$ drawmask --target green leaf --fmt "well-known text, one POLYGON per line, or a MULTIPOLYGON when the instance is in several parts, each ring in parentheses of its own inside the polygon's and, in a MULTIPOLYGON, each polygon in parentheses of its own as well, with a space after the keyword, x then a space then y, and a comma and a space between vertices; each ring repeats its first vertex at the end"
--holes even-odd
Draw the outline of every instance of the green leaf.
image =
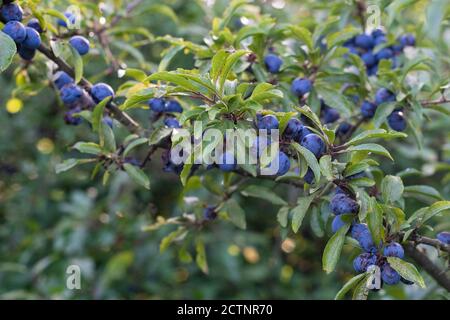
POLYGON ((163 253, 172 243, 172 242, 183 238, 187 235, 188 231, 183 227, 179 227, 178 229, 170 233, 161 240, 160 245, 160 253, 163 253))
POLYGON ((123 153, 124 158, 126 156, 127 156, 130 151, 135 148, 139 146, 148 142, 148 139, 146 138, 139 138, 132 141, 132 142, 127 145, 123 153))
POLYGON ((430 206, 424 216, 423 221, 424 222, 430 219, 440 213, 447 210, 450 210, 450 201, 439 201, 430 206))
POLYGON ((290 26, 288 27, 291 32, 293 36, 302 42, 311 50, 313 49, 313 43, 312 36, 311 32, 307 29, 299 26, 290 26))
POLYGON ((414 185, 412 186, 408 186, 404 188, 404 197, 411 197, 430 204, 436 201, 442 200, 442 198, 441 194, 437 190, 432 187, 424 185, 414 185))
POLYGON ((363 132, 352 139, 345 144, 346 145, 357 145, 370 139, 377 138, 389 139, 396 138, 406 138, 407 134, 400 132, 393 131, 391 132, 387 132, 386 130, 382 129, 376 129, 374 130, 368 130, 363 132))
POLYGON ((363 273, 352 278, 348 281, 345 284, 339 291, 336 295, 334 299, 337 300, 343 299, 344 298, 346 293, 348 292, 354 287, 361 283, 361 281, 365 282, 367 274, 363 273))
POLYGON ((350 227, 350 223, 348 223, 338 230, 329 240, 324 250, 322 258, 322 262, 323 270, 329 273, 333 272, 336 266, 340 256, 341 252, 343 246, 345 241, 345 237, 350 227))
POLYGON ((215 83, 218 79, 224 66, 224 62, 226 61, 228 54, 223 48, 216 53, 212 59, 211 64, 210 77, 215 83))
POLYGON ((243 196, 249 197, 253 197, 258 198, 269 201, 270 202, 275 205, 277 205, 284 206, 288 203, 276 194, 273 191, 261 186, 254 185, 250 185, 241 192, 243 196))
POLYGON ((227 80, 231 71, 234 66, 239 60, 243 55, 250 53, 249 51, 245 50, 238 50, 227 57, 223 66, 220 72, 219 79, 218 77, 219 83, 219 91, 222 95, 226 80, 227 80))
POLYGON ((196 262, 199 268, 206 274, 208 274, 208 266, 206 256, 205 247, 203 241, 202 241, 199 239, 197 239, 196 244, 196 262))
POLYGON ((319 162, 321 170, 321 173, 325 176, 328 181, 332 181, 334 177, 333 178, 332 167, 332 159, 330 155, 325 155, 321 157, 319 162))
POLYGON ((383 219, 383 212, 382 208, 378 205, 377 201, 373 196, 369 202, 369 207, 370 205, 369 211, 367 215, 367 223, 374 242, 377 247, 384 238, 383 219))
POLYGON ((263 103, 265 100, 272 99, 276 98, 281 99, 283 98, 283 92, 277 89, 274 89, 274 86, 268 83, 259 83, 253 91, 252 94, 248 100, 250 100, 254 101, 258 103, 263 103))
POLYGON ((194 92, 198 92, 200 88, 193 82, 188 80, 183 74, 180 74, 176 72, 172 72, 162 71, 163 72, 158 72, 151 75, 144 80, 147 81, 164 81, 172 83, 177 85, 189 91, 194 92))
POLYGON ((281 207, 277 214, 277 219, 280 224, 283 228, 286 228, 288 224, 288 217, 290 209, 289 207, 281 207))
POLYGON ((376 154, 382 155, 392 160, 393 161, 394 160, 388 151, 382 146, 378 144, 370 143, 366 144, 363 144, 355 146, 351 146, 343 152, 348 152, 363 151, 370 152, 376 154))
POLYGON ((292 143, 291 146, 293 146, 296 151, 305 159, 308 165, 314 173, 315 179, 316 182, 320 181, 321 171, 320 166, 315 156, 312 152, 296 143, 292 143))
POLYGON ((297 206, 295 207, 291 210, 292 218, 292 230, 296 233, 300 227, 305 216, 315 196, 316 195, 312 195, 298 199, 297 206))
POLYGON ((152 145, 158 144, 160 141, 167 137, 171 135, 172 131, 172 129, 171 128, 161 127, 152 132, 152 133, 149 139, 149 144, 152 145))
POLYGON ((99 155, 102 151, 101 147, 97 144, 92 142, 78 142, 72 147, 82 153, 90 154, 99 155))
POLYGON ((115 136, 112 128, 102 122, 100 126, 100 136, 99 134, 100 140, 100 146, 104 149, 110 152, 112 152, 116 151, 116 145, 115 136))
POLYGON ((352 26, 351 26, 344 28, 344 29, 328 35, 326 38, 326 43, 327 41, 328 48, 332 48, 335 46, 342 44, 347 40, 360 33, 359 29, 356 28, 352 26))
POLYGON ((396 257, 387 257, 388 262, 392 268, 398 272, 404 279, 411 281, 417 284, 422 288, 426 288, 426 286, 424 280, 414 265, 396 257))
POLYGON ((246 221, 245 214, 244 210, 240 207, 236 200, 232 198, 226 202, 225 207, 225 211, 227 212, 228 216, 233 224, 242 229, 246 229, 246 221))
POLYGON ((74 77, 75 83, 79 83, 81 80, 83 76, 83 61, 81 56, 75 48, 70 45, 70 48, 72 56, 72 62, 74 67, 75 79, 74 77))
MULTIPOLYGON (((366 281, 360 281, 356 286, 353 293, 352 300, 367 300, 367 299, 369 292, 366 281)), ((366 274, 365 274, 366 276, 368 275, 366 274)))
POLYGON ((394 176, 390 175, 386 175, 383 179, 381 183, 381 189, 383 200, 386 204, 395 202, 401 198, 403 194, 404 188, 403 182, 402 182, 401 178, 394 176))
POLYGON ((13 58, 17 51, 16 45, 14 41, 7 35, 3 32, 0 31, 0 48, 1 46, 0 55, 0 73, 1 73, 7 69, 12 62, 13 58))
POLYGON ((392 113, 395 108, 397 103, 395 102, 390 102, 388 103, 384 103, 378 106, 376 110, 375 114, 373 118, 373 123, 375 128, 379 128, 385 121, 388 116, 392 113))
POLYGON ((348 177, 359 173, 364 171, 370 167, 368 163, 364 162, 354 163, 349 162, 346 167, 343 173, 344 177, 348 177))
POLYGON ((142 186, 147 189, 150 189, 150 181, 148 177, 144 172, 144 171, 131 164, 127 163, 126 162, 123 166, 128 175, 138 184, 142 186))
POLYGON ((147 75, 144 71, 137 69, 131 68, 127 68, 125 74, 125 76, 130 77, 140 82, 144 82, 147 77, 147 75))
POLYGON ((63 172, 67 171, 71 169, 77 165, 96 161, 96 159, 75 159, 71 158, 73 159, 68 159, 59 164, 57 164, 55 168, 56 174, 59 174, 63 172))
POLYGON ((102 121, 105 107, 111 99, 111 97, 107 97, 98 104, 97 104, 92 113, 92 119, 91 117, 92 127, 94 132, 99 132, 99 131, 102 121))
POLYGON ((342 94, 337 90, 333 89, 328 86, 324 86, 322 83, 315 85, 315 88, 319 94, 323 99, 327 105, 331 107, 336 109, 341 112, 343 116, 348 117, 350 116, 353 108, 353 103, 349 100, 342 94))

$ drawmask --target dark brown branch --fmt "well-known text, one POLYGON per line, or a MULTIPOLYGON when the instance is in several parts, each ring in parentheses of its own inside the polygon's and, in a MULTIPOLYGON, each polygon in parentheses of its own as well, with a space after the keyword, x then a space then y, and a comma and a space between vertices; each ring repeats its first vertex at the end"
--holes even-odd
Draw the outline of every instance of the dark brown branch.
MULTIPOLYGON (((112 114, 116 120, 117 120, 128 129, 131 133, 141 133, 141 128, 138 123, 133 120, 129 115, 119 109, 117 105, 112 102, 108 104, 108 109, 112 114)), ((75 73, 73 68, 62 59, 56 56, 51 49, 42 44, 41 45, 38 50, 57 65, 63 71, 67 73, 73 77, 75 77, 75 73)), ((89 91, 92 85, 86 78, 82 78, 79 84, 89 91)))
POLYGON ((413 241, 417 244, 423 244, 431 246, 441 250, 442 251, 446 251, 444 252, 450 253, 450 245, 447 245, 439 241, 439 240, 426 237, 419 235, 414 235, 416 236, 412 236, 411 239, 413 241))
POLYGON ((426 254, 422 252, 417 248, 416 248, 414 244, 410 242, 405 245, 405 249, 407 254, 421 267, 432 277, 436 280, 436 282, 444 288, 450 293, 450 279, 447 275, 446 272, 437 266, 428 258, 426 254))
POLYGON ((435 100, 425 100, 420 102, 422 106, 426 107, 427 106, 433 105, 437 105, 441 104, 450 103, 450 99, 446 99, 443 95, 442 98, 435 100))

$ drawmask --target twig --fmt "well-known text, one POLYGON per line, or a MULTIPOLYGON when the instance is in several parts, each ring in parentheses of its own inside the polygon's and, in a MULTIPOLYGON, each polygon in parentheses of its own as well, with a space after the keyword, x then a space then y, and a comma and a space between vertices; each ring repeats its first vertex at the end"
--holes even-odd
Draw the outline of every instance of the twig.
POLYGON ((439 249, 448 253, 450 253, 450 245, 447 245, 439 241, 439 240, 426 237, 420 235, 416 235, 411 237, 411 240, 415 242, 413 243, 419 244, 423 244, 431 246, 439 249))
POLYGON ((424 106, 437 105, 441 104, 450 103, 450 99, 448 99, 443 96, 439 99, 435 100, 425 100, 420 102, 422 106, 424 106))
POLYGON ((446 272, 437 266, 428 258, 426 254, 417 249, 414 244, 410 242, 405 245, 405 248, 408 255, 410 257, 420 266, 432 277, 436 280, 436 282, 444 288, 450 293, 450 278, 446 274, 446 272))

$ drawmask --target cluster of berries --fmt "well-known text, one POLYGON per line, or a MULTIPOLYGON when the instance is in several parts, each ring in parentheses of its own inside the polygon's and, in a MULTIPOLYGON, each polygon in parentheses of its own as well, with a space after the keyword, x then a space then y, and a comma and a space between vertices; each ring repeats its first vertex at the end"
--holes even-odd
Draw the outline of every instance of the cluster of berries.
POLYGON ((387 45, 387 41, 386 34, 381 30, 377 29, 372 31, 370 35, 365 33, 355 36, 344 43, 344 47, 348 48, 351 53, 354 54, 359 55, 365 64, 368 76, 377 75, 379 62, 384 59, 393 61, 392 67, 396 68, 398 64, 397 60, 397 56, 401 54, 406 46, 415 46, 415 40, 414 36, 409 34, 399 37, 396 43, 391 45, 387 45))

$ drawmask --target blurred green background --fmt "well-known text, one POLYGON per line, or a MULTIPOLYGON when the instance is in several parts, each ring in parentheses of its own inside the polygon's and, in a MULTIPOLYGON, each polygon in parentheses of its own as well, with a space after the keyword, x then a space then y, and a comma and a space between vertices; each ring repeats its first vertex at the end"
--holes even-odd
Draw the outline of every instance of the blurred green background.
MULTIPOLYGON (((196 265, 179 259, 177 250, 171 248, 159 255, 159 242, 170 228, 154 232, 143 232, 142 227, 154 223, 156 216, 172 217, 183 212, 183 197, 192 195, 182 194, 178 176, 162 173, 162 165, 155 160, 148 171, 152 181, 152 191, 146 191, 138 187, 123 174, 116 175, 107 186, 103 186, 99 178, 90 179, 91 165, 82 166, 60 175, 55 175, 55 166, 72 153, 69 147, 76 141, 95 139, 85 126, 73 127, 65 125, 63 119, 64 110, 48 83, 44 60, 40 57, 32 66, 17 60, 0 78, 0 298, 127 299, 188 299, 218 298, 277 299, 331 299, 346 280, 353 276, 351 248, 345 247, 338 271, 328 276, 321 269, 321 254, 330 233, 314 229, 314 221, 305 221, 302 231, 282 242, 276 218, 276 207, 249 198, 241 202, 247 213, 248 231, 241 231, 229 223, 219 222, 202 231, 206 246, 210 275, 203 274, 196 265), (67 290, 65 269, 72 264, 80 265, 82 270, 82 290, 67 290), (21 109, 7 108, 7 102, 14 96, 24 101, 21 109)), ((224 11, 229 1, 216 1, 212 7, 206 6, 204 1, 170 1, 144 1, 131 18, 122 21, 121 26, 137 26, 145 28, 156 36, 170 34, 200 43, 209 30, 212 17, 224 11)), ((450 196, 449 183, 442 180, 445 173, 439 170, 439 164, 448 159, 449 119, 441 116, 426 124, 425 135, 430 137, 424 151, 418 152, 410 140, 408 145, 393 144, 390 148, 397 160, 395 167, 386 162, 385 172, 394 173, 410 167, 424 172, 406 179, 404 184, 427 184, 435 186, 446 199, 450 196)), ((342 17, 343 25, 353 19, 352 1, 279 1, 261 2, 262 13, 269 13, 283 21, 306 21, 334 14, 342 17)), ((149 71, 154 70, 166 45, 160 42, 153 43, 142 41, 138 48, 140 52, 124 52, 115 46, 114 51, 128 67, 144 67, 149 71)), ((425 291, 414 287, 396 286, 371 294, 372 298, 439 298, 444 293, 426 276, 429 287, 425 291)), ((92 81, 104 77, 116 89, 122 81, 113 74, 105 76, 102 72, 108 67, 99 51, 87 58, 85 75, 92 81)), ((409 1, 416 3, 405 13, 403 29, 415 32, 423 39, 423 20, 429 1, 409 1)), ((193 66, 192 56, 178 53, 170 68, 193 66)), ((63 1, 42 2, 63 11, 69 2, 63 1)), ((144 124, 150 116, 144 109, 133 114, 144 124)), ((449 219, 443 219, 436 230, 450 229, 449 219)), ((295 191, 279 189, 288 198, 295 198, 295 191)), ((448 27, 448 20, 442 19, 442 26, 448 27)), ((440 50, 449 50, 446 46, 435 46, 440 50)), ((114 1, 103 1, 112 7, 114 1)))

